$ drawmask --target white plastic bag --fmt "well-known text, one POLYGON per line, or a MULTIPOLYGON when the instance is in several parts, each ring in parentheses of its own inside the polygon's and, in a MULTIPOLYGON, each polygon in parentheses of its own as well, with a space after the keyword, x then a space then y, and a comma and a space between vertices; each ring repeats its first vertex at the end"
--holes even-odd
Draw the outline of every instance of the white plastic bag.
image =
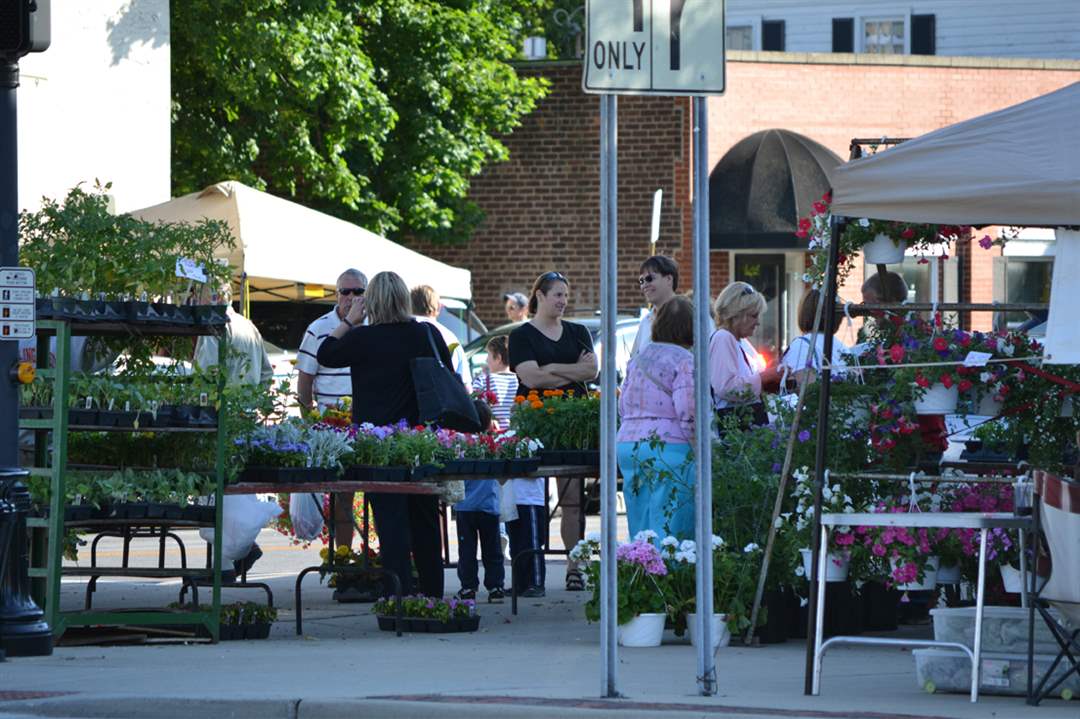
MULTIPOLYGON (((242 559, 246 556, 255 542, 261 529, 283 512, 276 502, 262 501, 253 495, 226 495, 224 499, 222 510, 222 554, 225 561, 230 562, 242 559)), ((200 536, 208 542, 214 542, 214 529, 200 529, 200 536)))
POLYGON ((499 487, 499 493, 500 521, 505 523, 518 520, 518 516, 513 481, 507 481, 499 487))
POLYGON ((319 537, 323 530, 324 520, 321 509, 323 505, 323 495, 310 493, 292 493, 290 496, 289 515, 294 533, 297 538, 306 541, 310 541, 319 537))

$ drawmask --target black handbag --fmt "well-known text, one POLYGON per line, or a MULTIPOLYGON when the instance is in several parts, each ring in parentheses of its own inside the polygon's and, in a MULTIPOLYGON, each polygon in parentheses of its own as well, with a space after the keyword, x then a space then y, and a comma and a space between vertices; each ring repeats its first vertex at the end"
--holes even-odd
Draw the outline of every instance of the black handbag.
POLYGON ((420 422, 433 424, 439 427, 465 432, 481 432, 480 422, 473 401, 457 373, 442 362, 432 336, 432 328, 424 322, 427 336, 432 352, 432 357, 416 357, 410 360, 410 368, 417 400, 420 422))

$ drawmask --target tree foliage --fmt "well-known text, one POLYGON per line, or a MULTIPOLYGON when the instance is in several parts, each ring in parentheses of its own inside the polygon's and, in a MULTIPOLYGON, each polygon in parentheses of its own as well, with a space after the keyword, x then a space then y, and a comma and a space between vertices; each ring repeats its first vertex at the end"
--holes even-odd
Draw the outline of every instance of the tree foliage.
POLYGON ((187 0, 171 3, 173 99, 173 180, 175 193, 191 192, 217 181, 233 179, 330 213, 396 239, 414 235, 442 243, 464 239, 481 217, 467 197, 469 180, 489 162, 507 159, 507 150, 496 136, 510 132, 546 92, 542 79, 520 77, 509 62, 517 57, 523 37, 538 26, 550 0, 229 0, 187 0))

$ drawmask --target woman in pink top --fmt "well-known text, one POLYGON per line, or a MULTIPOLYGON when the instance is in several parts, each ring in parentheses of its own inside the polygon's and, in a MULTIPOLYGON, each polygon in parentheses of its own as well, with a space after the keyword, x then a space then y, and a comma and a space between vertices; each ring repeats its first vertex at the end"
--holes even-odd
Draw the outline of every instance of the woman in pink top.
POLYGON ((670 535, 689 540, 694 537, 693 463, 691 448, 694 432, 694 399, 693 356, 689 348, 693 345, 693 303, 686 296, 675 296, 658 308, 651 330, 652 341, 631 360, 619 400, 621 422, 617 437, 618 464, 622 474, 630 537, 647 528, 657 533, 658 538, 670 535))
POLYGON ((741 340, 751 336, 759 324, 760 315, 766 308, 766 299, 746 282, 733 282, 722 291, 715 301, 713 310, 718 329, 711 337, 709 348, 710 384, 715 408, 720 418, 739 408, 748 408, 748 418, 755 424, 767 424, 767 416, 761 399, 762 387, 778 383, 780 374, 776 367, 767 367, 759 371, 760 357, 750 344, 741 340))

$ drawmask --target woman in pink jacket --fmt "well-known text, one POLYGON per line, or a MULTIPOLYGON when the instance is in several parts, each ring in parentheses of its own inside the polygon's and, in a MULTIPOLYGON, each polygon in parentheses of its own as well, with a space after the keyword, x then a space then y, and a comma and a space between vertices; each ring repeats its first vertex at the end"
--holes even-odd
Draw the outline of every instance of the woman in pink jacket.
POLYGON ((738 411, 745 411, 744 424, 749 420, 756 424, 766 424, 768 420, 762 400, 763 386, 775 385, 779 382, 780 374, 776 367, 765 367, 758 354, 746 339, 753 334, 766 307, 766 299, 746 282, 732 282, 720 293, 714 304, 713 310, 718 329, 711 337, 709 347, 709 361, 710 383, 714 405, 719 417, 738 411))
POLYGON ((675 296, 658 308, 651 330, 652 342, 631 359, 619 400, 621 422, 617 437, 618 464, 622 474, 630 537, 645 529, 653 530, 660 538, 670 534, 683 540, 694 538, 694 464, 691 453, 694 431, 694 388, 692 355, 694 314, 692 301, 684 296, 675 296))

